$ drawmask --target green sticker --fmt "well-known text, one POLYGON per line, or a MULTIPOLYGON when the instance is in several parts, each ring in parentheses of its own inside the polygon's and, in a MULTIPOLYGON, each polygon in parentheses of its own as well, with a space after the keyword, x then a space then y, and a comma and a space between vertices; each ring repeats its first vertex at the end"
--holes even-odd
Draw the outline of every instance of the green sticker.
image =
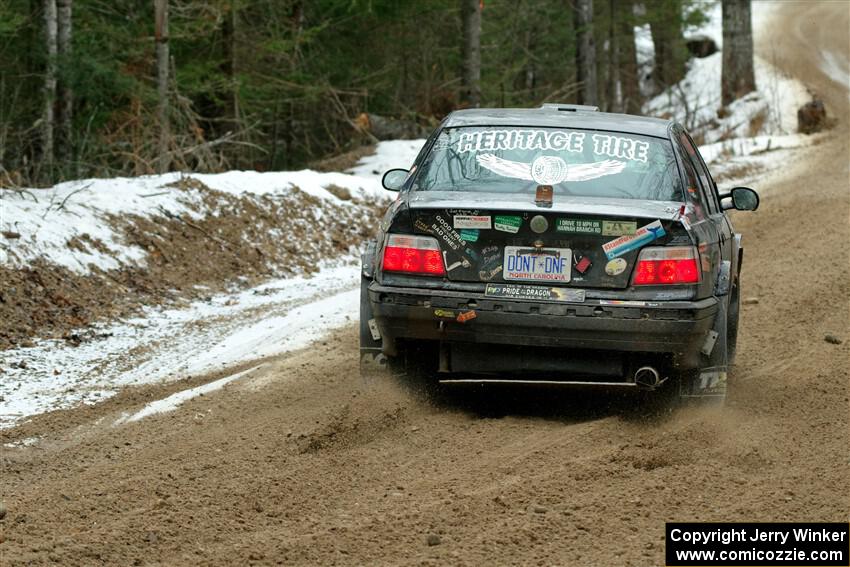
POLYGON ((459 232, 460 237, 463 241, 470 242, 477 242, 479 237, 479 230, 475 229, 460 229, 459 232))
POLYGON ((602 221, 596 220, 581 219, 559 218, 556 223, 556 231, 575 234, 602 234, 602 221))
POLYGON ((633 221, 605 220, 604 219, 602 227, 602 235, 609 236, 615 236, 634 235, 637 229, 637 223, 633 221))
POLYGON ((495 216, 494 221, 494 226, 495 230, 511 233, 517 233, 521 225, 522 221, 521 217, 517 216, 495 216))

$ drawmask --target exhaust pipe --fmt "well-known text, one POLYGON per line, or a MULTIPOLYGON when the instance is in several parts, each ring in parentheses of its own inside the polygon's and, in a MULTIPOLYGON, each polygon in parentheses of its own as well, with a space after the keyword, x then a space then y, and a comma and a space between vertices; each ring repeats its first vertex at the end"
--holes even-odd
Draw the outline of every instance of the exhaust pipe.
POLYGON ((655 368, 648 366, 640 367, 635 373, 634 378, 635 383, 642 388, 653 389, 660 385, 662 381, 658 372, 655 368))

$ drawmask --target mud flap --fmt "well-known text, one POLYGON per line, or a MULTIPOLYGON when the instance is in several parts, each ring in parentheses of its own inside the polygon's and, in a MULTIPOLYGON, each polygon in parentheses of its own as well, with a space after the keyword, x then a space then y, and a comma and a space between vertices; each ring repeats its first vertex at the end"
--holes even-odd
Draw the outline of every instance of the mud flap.
POLYGON ((372 310, 368 295, 368 286, 371 280, 365 277, 361 277, 360 312, 360 370, 361 378, 366 381, 387 372, 387 359, 382 350, 382 341, 379 329, 373 316, 372 310))
POLYGON ((713 328, 707 334, 702 351, 704 363, 699 369, 680 382, 680 398, 697 398, 721 401, 725 399, 727 388, 728 364, 727 338, 728 320, 728 304, 729 296, 723 296, 723 300, 720 304, 713 328))

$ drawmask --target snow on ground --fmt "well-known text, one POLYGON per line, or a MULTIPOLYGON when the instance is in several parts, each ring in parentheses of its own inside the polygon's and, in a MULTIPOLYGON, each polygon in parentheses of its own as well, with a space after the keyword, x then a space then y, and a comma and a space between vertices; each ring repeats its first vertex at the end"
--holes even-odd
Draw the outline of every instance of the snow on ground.
MULTIPOLYGON (((645 114, 663 117, 673 117, 685 125, 700 145, 700 152, 716 176, 725 178, 724 185, 735 179, 739 183, 756 181, 758 172, 767 172, 781 166, 782 160, 788 158, 791 149, 809 145, 819 137, 796 134, 797 109, 812 98, 800 81, 786 76, 768 61, 756 56, 754 62, 757 91, 745 96, 723 109, 721 103, 722 39, 722 19, 720 2, 702 0, 695 3, 708 19, 703 25, 685 30, 686 37, 706 37, 712 39, 721 51, 704 58, 690 58, 686 78, 648 101, 644 106, 645 114)), ((638 58, 644 78, 651 72, 654 50, 649 25, 635 28, 638 58)), ((754 2, 752 19, 755 34, 768 26, 776 5, 770 2, 754 2)), ((823 64, 832 68, 840 79, 841 66, 829 61, 827 56, 823 64)), ((647 83, 642 88, 651 88, 647 83)))
POLYGON ((175 410, 184 403, 196 397, 207 394, 222 388, 229 383, 249 374, 264 365, 260 364, 251 368, 190 389, 180 391, 160 400, 148 403, 140 410, 135 413, 126 415, 116 420, 115 425, 119 425, 123 423, 130 423, 158 413, 164 413, 175 410))
POLYGON ((821 53, 822 60, 820 64, 821 69, 834 81, 846 88, 850 88, 850 62, 845 55, 827 51, 821 53))
POLYGON ((353 201, 341 199, 325 188, 332 186, 348 189, 352 196, 368 201, 387 199, 389 194, 380 186, 380 175, 372 173, 377 168, 410 167, 423 141, 395 141, 378 143, 375 154, 353 169, 353 173, 322 173, 310 170, 282 172, 233 171, 217 174, 196 174, 172 173, 131 178, 87 179, 63 183, 49 189, 26 189, 20 192, 0 191, 0 230, 21 234, 11 246, 0 238, 0 265, 23 267, 39 257, 82 274, 89 273, 91 264, 104 270, 118 269, 122 264, 143 265, 148 252, 140 248, 126 245, 110 226, 109 217, 131 214, 148 217, 160 214, 162 209, 191 218, 199 218, 211 212, 205 209, 201 189, 179 190, 169 186, 185 177, 195 178, 210 188, 234 195, 288 194, 295 187, 322 200, 345 206, 357 206, 353 201), (70 240, 84 235, 100 241, 106 248, 98 250, 67 246, 70 240))
POLYGON ((218 370, 238 363, 298 349, 320 338, 328 331, 357 318, 359 305, 359 265, 350 257, 345 264, 324 267, 315 277, 274 280, 260 286, 233 294, 222 294, 192 304, 186 309, 147 309, 142 317, 97 327, 92 338, 75 347, 60 340, 38 340, 33 347, 0 352, 6 370, 0 381, 0 427, 7 427, 28 416, 81 403, 96 403, 114 395, 120 387, 169 381, 218 370))
POLYGON ((398 168, 409 169, 425 142, 424 138, 416 140, 398 140, 381 142, 375 154, 365 157, 354 167, 347 171, 351 174, 361 178, 371 178, 380 181, 384 173, 389 169, 398 168))
MULTIPOLYGON (((91 337, 75 347, 61 340, 37 340, 32 347, 0 351, 0 365, 6 369, 0 380, 0 428, 10 427, 29 416, 82 403, 97 403, 115 394, 122 387, 176 380, 221 369, 250 360, 299 349, 322 337, 330 330, 357 319, 359 307, 359 258, 349 257, 324 264, 316 276, 274 280, 240 292, 216 295, 182 309, 146 308, 140 317, 99 326, 82 334, 91 337)), ((193 191, 173 191, 166 185, 180 179, 180 173, 156 176, 87 180, 65 183, 48 190, 34 190, 37 201, 26 194, 0 199, 0 227, 33 236, 27 242, 26 253, 13 256, 0 250, 0 264, 21 265, 38 257, 84 273, 89 262, 108 270, 124 262, 144 261, 144 251, 124 246, 105 222, 106 216, 123 214, 154 215, 161 206, 175 213, 197 215, 202 208, 201 195, 193 191), (95 257, 70 250, 66 245, 69 238, 86 232, 104 242, 108 250, 95 257)), ((289 191, 295 185, 323 200, 347 204, 323 188, 333 185, 347 188, 356 196, 366 199, 386 198, 387 193, 379 186, 382 172, 393 167, 409 168, 425 140, 383 142, 348 173, 233 171, 215 175, 191 174, 210 188, 237 195, 289 191)), ((176 394, 155 408, 170 408, 201 392, 202 387, 176 394)), ((215 382, 217 388, 236 378, 232 376, 215 382)))
MULTIPOLYGON (((695 137, 702 139, 705 144, 727 139, 762 135, 786 135, 796 132, 796 110, 811 98, 806 88, 798 81, 785 75, 768 61, 756 56, 754 64, 757 90, 732 103, 725 109, 721 108, 722 31, 720 3, 702 3, 702 9, 708 17, 708 23, 697 28, 687 30, 686 35, 703 35, 712 38, 721 50, 705 58, 693 58, 689 61, 688 72, 682 81, 647 102, 643 111, 650 115, 675 117, 687 127, 695 137)), ((766 24, 773 8, 770 4, 759 4, 753 17, 753 28, 766 24)), ((647 41, 644 29, 641 33, 644 53, 651 47, 651 38, 647 41)))

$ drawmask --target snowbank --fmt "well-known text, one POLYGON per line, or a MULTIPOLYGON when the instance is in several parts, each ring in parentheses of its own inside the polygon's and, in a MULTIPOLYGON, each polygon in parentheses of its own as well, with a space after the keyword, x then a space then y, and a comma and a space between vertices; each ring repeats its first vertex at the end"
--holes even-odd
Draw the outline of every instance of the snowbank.
MULTIPOLYGON (((796 132, 796 113, 798 108, 810 99, 807 89, 798 81, 785 75, 768 61, 756 56, 754 62, 757 91, 749 94, 723 109, 721 103, 722 41, 721 8, 719 2, 701 2, 699 6, 709 19, 703 26, 686 30, 686 36, 706 36, 714 40, 721 51, 704 58, 693 58, 689 61, 687 74, 683 80, 648 101, 644 107, 644 112, 650 115, 675 118, 684 124, 701 143, 709 144, 727 139, 765 135, 786 135, 796 132)), ((650 68, 654 52, 648 26, 635 29, 640 65, 650 68)), ((754 32, 767 23, 774 8, 770 3, 755 3, 753 13, 754 32)))
POLYGON ((260 197, 271 195, 284 198, 297 188, 320 201, 343 207, 354 207, 363 202, 379 202, 390 197, 380 184, 380 175, 372 173, 377 168, 410 167, 423 141, 378 143, 375 154, 367 158, 349 173, 322 173, 310 170, 283 172, 232 171, 219 174, 172 173, 134 178, 88 179, 63 183, 48 189, 27 189, 17 192, 0 190, 0 230, 20 236, 0 239, 0 266, 23 267, 40 258, 80 274, 89 273, 92 266, 106 271, 117 269, 123 265, 143 265, 149 251, 127 243, 111 222, 112 218, 133 215, 149 218, 168 212, 196 219, 215 213, 205 201, 203 188, 192 188, 186 179, 196 179, 208 187, 229 195, 260 197), (68 245, 81 238, 97 241, 97 246, 68 245), (348 195, 341 194, 338 187, 348 191, 348 195))
MULTIPOLYGON (((24 346, 0 352, 0 428, 12 426, 28 416, 85 403, 96 403, 114 395, 121 387, 173 380, 220 370, 235 364, 300 348, 358 316, 359 259, 343 241, 335 258, 324 255, 315 275, 272 279, 246 290, 195 295, 207 296, 182 308, 143 307, 139 316, 117 321, 96 323, 71 334, 73 340, 37 338, 24 346)), ((294 232, 307 234, 295 248, 299 258, 308 254, 322 230, 346 238, 339 225, 351 219, 369 226, 377 224, 374 205, 391 197, 379 184, 384 169, 410 166, 425 140, 380 143, 374 154, 362 160, 348 173, 233 171, 216 175, 174 173, 136 178, 92 179, 60 184, 52 188, 0 193, 0 230, 16 234, 0 238, 0 267, 13 269, 32 266, 35 260, 66 268, 77 274, 88 274, 95 268, 106 271, 131 265, 142 266, 156 252, 123 234, 119 220, 180 215, 193 226, 184 229, 194 236, 203 232, 203 239, 222 240, 202 227, 202 219, 228 214, 241 226, 255 217, 241 213, 239 207, 251 205, 263 215, 280 211, 290 232, 271 235, 285 246, 293 246, 294 232), (308 195, 307 203, 302 197, 286 200, 295 193, 308 195), (97 241, 96 247, 79 245, 97 241)), ((158 409, 172 408, 192 395, 193 391, 159 404, 158 409)), ((251 230, 265 225, 259 224, 241 230, 237 237, 252 240, 251 230)))
POLYGON ((330 330, 358 318, 360 270, 355 258, 348 258, 339 266, 326 266, 313 278, 299 277, 277 280, 237 293, 219 294, 181 309, 146 308, 142 316, 117 323, 97 325, 90 334, 91 338, 74 347, 63 340, 38 340, 33 347, 0 352, 0 362, 5 368, 0 381, 0 428, 8 427, 29 416, 82 403, 96 403, 111 397, 122 387, 169 381, 219 370, 238 363, 298 349, 320 338, 330 330))

